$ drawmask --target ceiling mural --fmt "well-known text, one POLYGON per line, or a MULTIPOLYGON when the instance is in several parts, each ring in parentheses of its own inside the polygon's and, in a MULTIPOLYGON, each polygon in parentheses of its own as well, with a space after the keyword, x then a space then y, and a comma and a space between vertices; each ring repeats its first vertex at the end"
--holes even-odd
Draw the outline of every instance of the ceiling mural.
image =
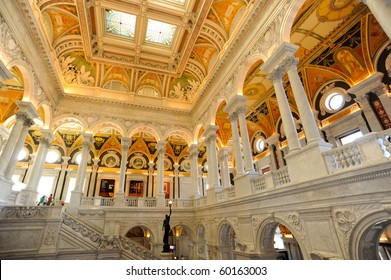
POLYGON ((10 117, 14 115, 14 112, 17 107, 15 103, 16 100, 22 100, 24 88, 22 75, 20 71, 15 67, 13 67, 10 72, 14 78, 10 79, 4 79, 2 82, 2 86, 0 90, 0 126, 10 117))
MULTIPOLYGON (((37 1, 32 5, 36 5, 40 15, 37 19, 42 22, 43 30, 56 57, 58 71, 62 81, 65 94, 76 94, 81 92, 85 96, 96 96, 95 88, 106 90, 126 92, 134 94, 173 99, 191 103, 196 99, 200 85, 207 75, 233 30, 238 27, 238 23, 247 6, 246 1, 210 0, 203 1, 193 0, 182 1, 177 3, 156 1, 131 1, 125 6, 111 0, 95 1, 82 1, 70 0, 65 3, 58 1, 37 1), (81 86, 80 90, 74 86, 81 86)), ((111 98, 115 99, 116 95, 112 93, 111 98)))

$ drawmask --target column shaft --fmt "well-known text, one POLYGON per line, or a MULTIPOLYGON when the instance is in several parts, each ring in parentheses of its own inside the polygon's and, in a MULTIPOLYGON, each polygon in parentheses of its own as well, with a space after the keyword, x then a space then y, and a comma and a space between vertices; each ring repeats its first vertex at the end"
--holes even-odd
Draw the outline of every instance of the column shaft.
POLYGON ((246 107, 242 106, 238 108, 238 120, 239 118, 240 131, 241 137, 240 137, 242 145, 243 153, 245 167, 245 171, 250 172, 254 172, 254 168, 252 156, 252 152, 249 139, 246 121, 245 117, 246 107))
POLYGON ((229 115, 229 119, 231 124, 232 134, 233 143, 234 149, 235 163, 236 171, 237 175, 241 175, 244 174, 243 160, 240 142, 237 119, 238 119, 237 113, 234 113, 229 115))

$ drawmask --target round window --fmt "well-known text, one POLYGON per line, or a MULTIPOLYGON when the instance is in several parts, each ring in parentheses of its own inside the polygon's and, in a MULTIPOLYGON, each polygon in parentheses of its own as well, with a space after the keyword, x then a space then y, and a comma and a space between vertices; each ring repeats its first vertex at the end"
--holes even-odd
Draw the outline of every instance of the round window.
POLYGON ((262 152, 264 150, 265 146, 265 142, 261 139, 257 139, 256 142, 255 147, 257 151, 258 152, 262 152))
POLYGON ((26 159, 27 155, 28 154, 26 149, 24 148, 19 152, 18 157, 18 161, 20 161, 26 159))
POLYGON ((49 150, 46 157, 46 162, 49 163, 53 163, 58 161, 60 156, 59 152, 56 150, 49 150))
POLYGON ((344 98, 341 93, 335 92, 328 95, 325 101, 326 108, 332 111, 335 111, 340 109, 344 104, 344 98))

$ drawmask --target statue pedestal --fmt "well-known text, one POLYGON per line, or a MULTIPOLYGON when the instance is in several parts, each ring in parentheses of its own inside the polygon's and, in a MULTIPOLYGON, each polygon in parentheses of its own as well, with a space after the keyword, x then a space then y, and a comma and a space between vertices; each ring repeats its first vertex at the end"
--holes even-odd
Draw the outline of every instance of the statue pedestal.
POLYGON ((173 253, 171 252, 162 252, 160 255, 160 259, 163 260, 173 260, 173 253))

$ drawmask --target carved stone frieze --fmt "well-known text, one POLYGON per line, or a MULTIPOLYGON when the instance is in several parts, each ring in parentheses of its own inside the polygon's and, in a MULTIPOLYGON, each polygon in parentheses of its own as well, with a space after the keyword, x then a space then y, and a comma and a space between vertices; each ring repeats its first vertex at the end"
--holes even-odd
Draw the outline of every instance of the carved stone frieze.
POLYGON ((356 224, 360 219, 362 217, 372 210, 376 206, 367 204, 363 204, 361 205, 355 205, 350 207, 346 207, 336 208, 332 210, 332 216, 337 229, 337 233, 339 237, 343 243, 343 249, 346 256, 348 256, 349 248, 349 241, 352 230, 356 224))
POLYGON ((69 227, 73 230, 79 233, 84 237, 89 239, 93 242, 100 244, 101 240, 101 234, 84 224, 75 219, 69 215, 65 213, 63 215, 63 224, 69 227))
POLYGON ((56 240, 58 235, 58 231, 57 227, 49 227, 51 228, 47 228, 45 234, 44 238, 43 243, 45 246, 52 246, 56 244, 56 240))
POLYGON ((8 219, 15 218, 25 219, 28 218, 46 218, 49 214, 49 209, 46 207, 7 207, 2 210, 2 215, 6 218, 10 218, 8 219))

